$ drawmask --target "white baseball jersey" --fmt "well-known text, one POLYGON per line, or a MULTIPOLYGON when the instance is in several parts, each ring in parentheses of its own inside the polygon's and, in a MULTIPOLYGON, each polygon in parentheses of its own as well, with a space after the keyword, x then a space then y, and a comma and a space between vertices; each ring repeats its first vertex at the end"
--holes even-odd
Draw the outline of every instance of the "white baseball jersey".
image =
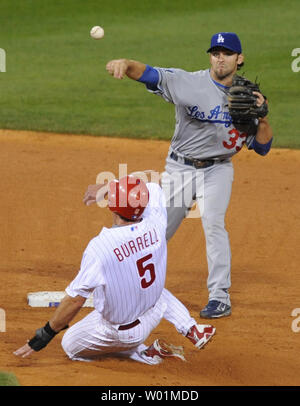
POLYGON ((97 311, 101 313, 104 319, 113 324, 127 324, 134 321, 154 305, 160 297, 165 283, 167 259, 166 236, 167 216, 164 195, 159 185, 152 183, 148 183, 149 197, 149 202, 143 214, 141 222, 124 226, 108 228, 104 227, 98 236, 92 239, 84 252, 79 273, 66 289, 67 294, 73 297, 78 295, 88 298, 93 291, 94 306, 97 311))

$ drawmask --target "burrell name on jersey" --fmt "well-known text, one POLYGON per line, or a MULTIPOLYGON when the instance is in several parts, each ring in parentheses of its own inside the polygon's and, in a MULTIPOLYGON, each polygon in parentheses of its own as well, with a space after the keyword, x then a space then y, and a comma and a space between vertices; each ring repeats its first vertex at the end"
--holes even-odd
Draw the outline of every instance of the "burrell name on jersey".
POLYGON ((153 230, 147 232, 142 235, 137 237, 133 240, 131 240, 123 244, 121 244, 119 248, 114 248, 114 252, 120 262, 127 258, 132 254, 134 254, 147 248, 160 242, 159 241, 156 230, 154 227, 153 230))
POLYGON ((67 294, 73 297, 78 295, 88 298, 93 291, 94 306, 103 316, 106 320, 113 324, 126 324, 135 320, 156 303, 161 294, 165 283, 167 258, 166 239, 167 216, 164 195, 159 185, 152 183, 148 183, 149 201, 140 222, 124 226, 108 228, 103 227, 99 235, 92 239, 84 252, 79 273, 66 289, 67 294))

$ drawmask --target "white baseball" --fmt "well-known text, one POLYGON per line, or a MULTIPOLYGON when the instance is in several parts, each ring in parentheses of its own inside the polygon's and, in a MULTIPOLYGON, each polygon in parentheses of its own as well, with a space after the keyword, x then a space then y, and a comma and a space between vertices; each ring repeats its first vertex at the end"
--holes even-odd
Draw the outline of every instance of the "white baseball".
POLYGON ((90 31, 90 36, 95 39, 99 39, 103 38, 104 34, 104 29, 102 27, 98 26, 94 26, 90 31))

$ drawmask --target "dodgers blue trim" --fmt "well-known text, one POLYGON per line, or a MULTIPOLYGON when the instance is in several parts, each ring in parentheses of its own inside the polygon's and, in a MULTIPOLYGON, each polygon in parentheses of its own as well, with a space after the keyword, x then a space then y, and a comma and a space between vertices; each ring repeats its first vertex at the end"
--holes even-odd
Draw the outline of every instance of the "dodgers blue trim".
POLYGON ((219 83, 213 79, 211 77, 212 80, 216 85, 225 89, 229 89, 231 87, 223 85, 219 83))
POLYGON ((154 68, 148 65, 146 65, 146 68, 143 74, 138 80, 140 82, 146 84, 146 86, 153 90, 156 89, 157 89, 157 85, 159 81, 159 75, 158 71, 154 68))
POLYGON ((257 141, 255 137, 252 143, 251 148, 251 149, 253 148, 256 153, 263 156, 267 154, 270 150, 273 139, 273 138, 266 144, 261 144, 258 142, 257 141))
POLYGON ((230 88, 230 87, 223 85, 214 80, 211 75, 210 70, 209 68, 209 76, 212 82, 216 85, 227 90, 230 88))
POLYGON ((207 119, 205 120, 197 118, 197 120, 198 120, 202 122, 216 123, 225 124, 225 126, 226 128, 230 126, 231 124, 232 123, 228 121, 218 120, 209 120, 207 119))

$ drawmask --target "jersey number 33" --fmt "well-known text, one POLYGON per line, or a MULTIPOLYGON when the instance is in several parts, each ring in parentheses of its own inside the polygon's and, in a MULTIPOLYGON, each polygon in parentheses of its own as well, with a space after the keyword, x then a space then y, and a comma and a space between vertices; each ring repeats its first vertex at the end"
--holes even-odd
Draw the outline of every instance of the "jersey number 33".
POLYGON ((246 141, 247 134, 245 133, 240 134, 240 132, 236 129, 234 128, 228 132, 231 136, 228 141, 223 141, 223 146, 227 149, 231 149, 235 148, 236 152, 240 151, 243 145, 246 141), (236 144, 240 141, 241 140, 240 146, 236 144))

